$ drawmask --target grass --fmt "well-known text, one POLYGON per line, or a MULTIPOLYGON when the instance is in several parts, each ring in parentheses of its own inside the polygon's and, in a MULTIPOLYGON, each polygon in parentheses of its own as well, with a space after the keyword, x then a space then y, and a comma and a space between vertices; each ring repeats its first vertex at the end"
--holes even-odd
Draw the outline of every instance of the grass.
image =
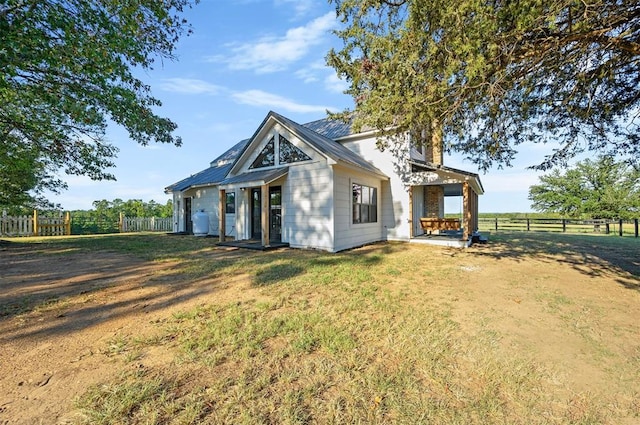
MULTIPOLYGON (((67 251, 105 249, 128 253, 152 260, 175 259, 175 277, 188 280, 209 276, 223 282, 244 273, 250 284, 244 296, 233 302, 212 299, 206 304, 174 314, 156 323, 154 336, 134 338, 115 336, 106 343, 105 355, 123 360, 123 373, 111 381, 90 388, 75 402, 86 423, 113 424, 171 423, 298 424, 316 423, 417 424, 587 424, 616 423, 621 418, 640 419, 639 386, 634 383, 624 390, 614 386, 596 393, 563 386, 553 366, 537 359, 533 353, 505 346, 505 335, 495 323, 499 320, 479 304, 478 313, 462 323, 456 305, 474 296, 467 287, 489 262, 509 258, 522 262, 553 257, 561 266, 583 271, 585 257, 609 266, 607 272, 619 274, 632 288, 640 244, 639 240, 608 237, 501 233, 490 237, 495 248, 474 253, 388 243, 336 254, 287 250, 209 261, 206 254, 215 248, 212 240, 152 235, 39 240, 67 251), (146 353, 159 348, 171 355, 167 364, 131 369, 130 364, 145 363, 146 353)), ((545 286, 551 272, 534 276, 514 275, 510 289, 523 291, 547 318, 557 318, 565 332, 578 335, 593 352, 596 360, 615 358, 614 349, 598 337, 607 315, 576 295, 545 286)), ((633 358, 623 359, 611 372, 612 377, 640 370, 640 345, 633 358)))

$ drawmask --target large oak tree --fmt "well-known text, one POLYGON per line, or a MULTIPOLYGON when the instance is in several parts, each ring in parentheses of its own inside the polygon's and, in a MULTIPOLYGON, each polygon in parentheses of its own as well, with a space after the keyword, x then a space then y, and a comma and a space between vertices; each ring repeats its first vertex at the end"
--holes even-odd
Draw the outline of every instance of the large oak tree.
POLYGON ((555 169, 539 178, 540 183, 529 188, 529 198, 532 202, 532 208, 538 211, 550 213, 556 213, 575 218, 601 218, 614 219, 621 218, 626 219, 637 218, 640 213, 640 169, 623 162, 617 162, 613 158, 601 156, 595 160, 587 159, 564 171, 555 169))
POLYGON ((30 194, 47 189, 56 191, 66 187, 59 172, 75 175, 85 175, 93 179, 115 179, 107 169, 112 166, 118 149, 105 139, 106 125, 111 121, 124 127, 132 140, 143 145, 153 142, 180 144, 181 139, 173 134, 177 124, 156 114, 155 109, 162 103, 151 95, 150 87, 134 76, 136 70, 152 69, 155 60, 174 59, 174 50, 179 37, 189 31, 187 22, 179 16, 184 8, 190 6, 190 0, 3 0, 0 4, 0 143, 4 144, 0 152, 0 205, 24 205, 34 201, 30 194))
POLYGON ((638 159, 640 136, 638 127, 640 99, 640 4, 635 0, 525 0, 511 1, 489 0, 332 0, 345 26, 337 32, 345 47, 330 52, 326 60, 350 85, 347 91, 356 101, 355 111, 345 111, 355 119, 355 127, 368 126, 387 132, 411 131, 415 134, 428 135, 433 125, 443 131, 446 148, 463 153, 485 170, 494 165, 509 165, 523 142, 549 143, 548 155, 536 168, 544 169, 564 164, 578 153, 586 150, 638 159))

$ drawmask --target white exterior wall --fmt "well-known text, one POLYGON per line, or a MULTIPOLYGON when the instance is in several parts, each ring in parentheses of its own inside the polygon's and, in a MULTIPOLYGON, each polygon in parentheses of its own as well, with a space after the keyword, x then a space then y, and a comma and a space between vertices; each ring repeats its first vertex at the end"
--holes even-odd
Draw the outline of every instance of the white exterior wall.
POLYGON ((414 236, 424 235, 424 230, 423 230, 420 222, 420 218, 424 216, 425 202, 425 186, 416 186, 412 188, 413 208, 413 231, 414 236))
MULTIPOLYGON (((218 212, 219 206, 219 193, 217 185, 199 188, 191 189, 183 192, 183 198, 192 197, 191 210, 192 215, 201 210, 208 214, 209 222, 209 235, 218 235, 219 225, 219 216, 218 212)), ((185 219, 184 214, 184 199, 181 199, 181 206, 182 215, 180 225, 184 232, 184 223, 185 219)))
POLYGON ((183 207, 181 195, 179 192, 172 192, 173 214, 172 213, 173 224, 172 228, 174 233, 177 232, 183 231, 181 222, 181 218, 183 214, 183 207))
MULTIPOLYGON (((270 127, 265 127, 258 137, 259 143, 255 144, 242 162, 236 165, 236 169, 230 176, 257 170, 249 168, 271 138, 274 137, 276 147, 275 166, 260 168, 260 170, 267 170, 271 168, 288 167, 287 175, 269 184, 271 186, 281 186, 282 194, 282 241, 295 248, 312 248, 333 251, 333 211, 332 170, 324 156, 305 143, 278 123, 270 127), (311 160, 298 163, 278 164, 278 134, 282 134, 291 143, 309 156, 311 160)), ((234 220, 238 239, 250 239, 251 208, 250 199, 251 187, 259 187, 260 182, 246 182, 242 184, 227 186, 227 190, 236 190, 236 216, 234 220), (240 191, 240 186, 245 187, 245 191, 240 191)), ((230 223, 227 219, 227 228, 230 223)), ((268 202, 267 198, 262 202, 268 202)))
POLYGON ((282 241, 289 243, 291 247, 300 248, 312 248, 330 251, 334 251, 333 198, 333 172, 325 160, 303 165, 291 165, 286 180, 282 185, 282 204, 283 208, 282 235, 282 241))
POLYGON ((383 228, 381 209, 382 180, 370 174, 339 166, 334 166, 334 183, 333 187, 335 211, 335 236, 334 251, 339 251, 386 239, 383 228), (378 195, 378 220, 374 223, 353 223, 352 206, 353 198, 352 187, 354 183, 376 188, 378 195))
MULTIPOLYGON (((406 241, 410 239, 409 194, 410 187, 403 183, 411 173, 410 166, 406 160, 398 161, 397 158, 408 158, 409 146, 408 140, 396 144, 382 152, 376 148, 376 137, 372 136, 367 138, 351 140, 341 143, 346 147, 355 152, 371 163, 388 176, 391 180, 383 183, 381 200, 382 204, 379 208, 379 221, 381 221, 383 234, 387 240, 402 240, 406 241)), ((410 153, 418 158, 419 154, 412 148, 410 153)))

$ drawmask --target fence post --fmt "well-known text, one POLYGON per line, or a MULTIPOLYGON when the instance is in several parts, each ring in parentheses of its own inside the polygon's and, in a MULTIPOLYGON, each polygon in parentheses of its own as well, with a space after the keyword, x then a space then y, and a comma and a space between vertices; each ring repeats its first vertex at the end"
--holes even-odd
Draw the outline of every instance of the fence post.
POLYGON ((527 225, 527 231, 530 231, 530 219, 528 218, 526 219, 527 225))
POLYGON ((635 237, 638 238, 639 236, 639 222, 637 218, 635 219, 634 220, 635 237))
POLYGON ((118 224, 119 232, 122 233, 124 228, 124 215, 121 211, 119 214, 119 222, 118 224))
POLYGON ((621 219, 619 219, 619 236, 623 236, 623 220, 621 219))
POLYGON ((566 219, 563 218, 562 220, 562 224, 563 232, 566 232, 566 219))
POLYGON ((496 216, 495 221, 495 231, 498 231, 498 219, 496 216))
POLYGON ((65 227, 65 235, 71 235, 71 222, 70 213, 68 210, 65 214, 65 219, 64 223, 65 227))
POLYGON ((38 223, 38 217, 37 210, 34 209, 33 214, 33 232, 34 236, 38 236, 39 232, 38 223))

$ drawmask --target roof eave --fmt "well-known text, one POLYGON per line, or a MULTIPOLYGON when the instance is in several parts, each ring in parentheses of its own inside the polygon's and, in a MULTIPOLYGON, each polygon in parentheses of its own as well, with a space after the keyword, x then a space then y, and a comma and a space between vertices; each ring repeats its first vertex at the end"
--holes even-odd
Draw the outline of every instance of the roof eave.
POLYGON ((424 168, 428 171, 438 172, 439 171, 453 174, 462 176, 473 179, 477 183, 478 191, 477 191, 479 195, 483 195, 485 191, 479 176, 477 173, 470 172, 432 163, 431 162, 415 160, 409 160, 409 164, 424 168))

